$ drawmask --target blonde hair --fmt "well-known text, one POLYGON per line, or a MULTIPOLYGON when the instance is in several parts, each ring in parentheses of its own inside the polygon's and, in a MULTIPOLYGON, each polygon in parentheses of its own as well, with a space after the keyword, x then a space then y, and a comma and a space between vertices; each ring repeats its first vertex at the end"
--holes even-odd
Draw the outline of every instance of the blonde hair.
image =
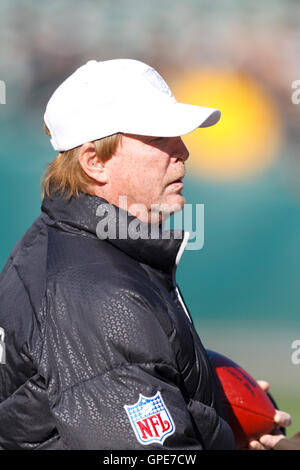
MULTIPOLYGON (((42 199, 46 194, 51 198, 51 192, 60 192, 64 195, 65 199, 69 199, 74 196, 78 197, 80 193, 92 193, 92 185, 96 182, 85 173, 80 164, 78 157, 81 145, 73 149, 59 153, 54 161, 49 164, 41 182, 42 188, 42 199)), ((122 134, 117 133, 110 136, 94 141, 97 154, 102 161, 107 161, 114 153, 121 142, 122 134)), ((50 131, 44 123, 44 129, 47 135, 51 136, 50 131)))

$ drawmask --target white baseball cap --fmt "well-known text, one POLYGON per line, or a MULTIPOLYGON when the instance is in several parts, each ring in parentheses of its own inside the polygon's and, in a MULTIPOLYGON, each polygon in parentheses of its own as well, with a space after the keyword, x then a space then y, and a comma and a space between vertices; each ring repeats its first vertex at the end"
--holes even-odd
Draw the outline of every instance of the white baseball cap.
POLYGON ((102 138, 119 132, 139 135, 165 137, 181 136, 190 132, 199 127, 206 127, 214 125, 220 118, 221 112, 216 109, 188 104, 178 103, 166 83, 156 70, 144 63, 136 60, 126 59, 116 59, 99 62, 93 59, 79 68, 58 87, 51 97, 47 105, 44 120, 51 134, 51 143, 56 151, 66 151, 88 142, 102 138))

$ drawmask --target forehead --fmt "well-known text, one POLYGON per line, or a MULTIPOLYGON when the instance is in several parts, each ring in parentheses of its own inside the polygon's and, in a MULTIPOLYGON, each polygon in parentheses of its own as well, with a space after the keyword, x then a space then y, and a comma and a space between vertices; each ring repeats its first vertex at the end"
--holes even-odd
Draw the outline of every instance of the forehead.
POLYGON ((162 160, 169 159, 170 155, 179 149, 178 140, 181 138, 167 137, 156 137, 152 136, 132 135, 125 135, 124 138, 125 139, 121 144, 121 152, 123 152, 136 160, 141 154, 142 154, 146 160, 148 156, 152 161, 154 158, 162 160))
POLYGON ((127 133, 123 134, 124 137, 129 139, 136 140, 143 142, 147 142, 153 139, 159 138, 157 135, 157 137, 134 134, 125 134, 127 133))
POLYGON ((181 141, 181 137, 171 137, 153 136, 149 136, 130 134, 124 134, 122 135, 130 141, 132 141, 139 142, 152 145, 155 146, 163 146, 167 144, 174 144, 179 142, 177 141, 181 141))

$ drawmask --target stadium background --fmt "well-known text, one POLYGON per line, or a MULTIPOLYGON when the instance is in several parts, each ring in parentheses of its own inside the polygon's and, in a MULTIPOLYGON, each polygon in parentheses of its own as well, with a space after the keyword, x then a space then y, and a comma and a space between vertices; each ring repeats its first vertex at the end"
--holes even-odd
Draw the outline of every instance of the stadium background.
POLYGON ((154 0, 145 3, 138 0, 68 1, 37 2, 33 0, 0 0, 0 79, 6 83, 6 104, 0 104, 0 177, 1 223, 0 266, 1 270, 13 246, 38 215, 40 207, 40 178, 47 163, 56 156, 42 129, 42 117, 47 100, 56 86, 78 66, 93 58, 100 60, 125 57, 139 59, 156 67, 170 84, 177 100, 221 108, 223 118, 215 128, 198 131, 185 137, 190 153, 184 192, 187 203, 205 203, 205 244, 202 250, 185 252, 178 274, 179 283, 205 346, 223 353, 236 360, 257 378, 267 379, 280 407, 293 415, 294 423, 288 435, 300 429, 299 365, 291 364, 292 342, 300 338, 299 321, 300 295, 300 156, 299 152, 300 106, 292 103, 292 82, 300 78, 300 6, 298 1, 278 0, 259 2, 232 0, 212 2, 207 0, 154 0))

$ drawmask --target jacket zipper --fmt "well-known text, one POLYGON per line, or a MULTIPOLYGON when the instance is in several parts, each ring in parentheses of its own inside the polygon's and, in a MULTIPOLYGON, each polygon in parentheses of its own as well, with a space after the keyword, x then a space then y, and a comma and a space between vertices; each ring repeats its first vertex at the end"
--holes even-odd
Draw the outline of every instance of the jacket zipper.
POLYGON ((0 327, 0 364, 6 364, 6 354, 4 338, 5 340, 5 334, 4 329, 0 327))
POLYGON ((179 264, 182 255, 189 238, 189 232, 185 232, 183 240, 179 248, 176 259, 172 274, 173 282, 174 289, 176 297, 177 297, 182 308, 188 318, 190 323, 193 323, 190 315, 181 295, 180 291, 176 283, 175 276, 177 267, 179 264))
POLYGON ((190 315, 186 307, 177 285, 175 285, 175 292, 178 299, 180 303, 182 308, 184 311, 190 322, 191 323, 193 323, 190 315))

